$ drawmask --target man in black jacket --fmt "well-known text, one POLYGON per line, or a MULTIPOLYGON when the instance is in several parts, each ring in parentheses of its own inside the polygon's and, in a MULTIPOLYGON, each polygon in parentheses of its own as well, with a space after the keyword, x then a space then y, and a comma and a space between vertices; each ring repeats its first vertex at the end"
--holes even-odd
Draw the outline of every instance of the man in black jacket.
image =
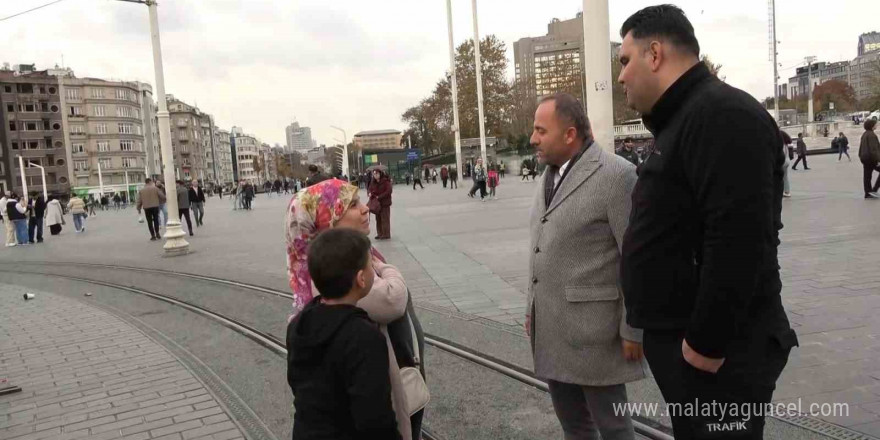
POLYGON ((29 243, 33 244, 36 238, 36 243, 43 243, 43 226, 46 208, 47 206, 42 194, 38 194, 34 193, 29 203, 30 207, 32 211, 29 220, 29 227, 28 231, 29 243))
POLYGON ((629 325, 644 329, 644 351, 666 403, 683 405, 671 418, 676 439, 711 438, 762 438, 764 418, 756 415, 754 406, 770 402, 777 381, 797 340, 783 309, 777 252, 783 185, 783 142, 775 121, 753 97, 718 80, 699 59, 699 44, 689 21, 678 7, 666 5, 642 9, 627 20, 620 31, 623 41, 619 55, 623 68, 618 79, 625 87, 628 104, 643 115, 644 123, 655 136, 655 146, 639 170, 639 178, 633 192, 631 217, 622 247, 621 275, 629 325), (687 413, 687 408, 714 402, 728 404, 727 411, 687 413), (743 404, 752 404, 750 417, 743 415, 743 404), (738 405, 736 414, 729 406, 738 405))
POLYGON ((791 169, 796 171, 798 163, 803 162, 804 168, 806 170, 810 170, 807 163, 806 156, 807 152, 807 148, 805 143, 803 139, 803 134, 798 132, 797 145, 796 151, 798 156, 791 169))

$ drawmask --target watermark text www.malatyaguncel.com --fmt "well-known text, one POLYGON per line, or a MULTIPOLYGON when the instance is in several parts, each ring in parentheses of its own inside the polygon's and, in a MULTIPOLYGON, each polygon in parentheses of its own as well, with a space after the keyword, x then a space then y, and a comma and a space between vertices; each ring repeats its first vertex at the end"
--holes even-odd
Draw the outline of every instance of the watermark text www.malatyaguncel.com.
POLYGON ((614 411, 616 415, 652 417, 695 417, 707 419, 715 419, 719 421, 733 419, 747 421, 754 417, 794 417, 801 416, 824 417, 849 417, 849 403, 806 403, 799 399, 795 402, 783 403, 735 403, 711 401, 703 402, 698 399, 693 402, 668 404, 635 402, 614 404, 614 411))

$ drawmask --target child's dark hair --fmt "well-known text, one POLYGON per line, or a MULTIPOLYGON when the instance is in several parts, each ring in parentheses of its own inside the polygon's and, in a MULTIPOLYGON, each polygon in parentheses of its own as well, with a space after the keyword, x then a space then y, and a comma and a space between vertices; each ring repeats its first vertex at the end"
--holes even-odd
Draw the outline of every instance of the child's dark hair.
POLYGON ((308 250, 308 269, 313 282, 322 296, 329 299, 335 299, 343 297, 351 290, 358 272, 366 267, 370 254, 371 245, 369 240, 364 234, 354 230, 342 228, 328 230, 318 235, 311 243, 308 250))

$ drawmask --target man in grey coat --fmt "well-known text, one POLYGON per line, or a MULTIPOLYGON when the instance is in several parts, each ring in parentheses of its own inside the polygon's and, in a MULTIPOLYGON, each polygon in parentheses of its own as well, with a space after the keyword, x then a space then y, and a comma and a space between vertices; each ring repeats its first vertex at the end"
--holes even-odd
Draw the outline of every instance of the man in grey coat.
POLYGON ((185 217, 188 228, 190 237, 194 235, 192 225, 190 214, 190 200, 188 191, 182 180, 177 180, 176 185, 179 216, 182 221, 185 217))
POLYGON ((627 403, 625 383, 642 379, 645 374, 642 366, 641 331, 627 326, 619 275, 620 250, 630 211, 630 194, 636 181, 635 166, 594 143, 584 108, 571 94, 559 93, 542 99, 537 109, 531 143, 536 147, 538 162, 548 165, 531 209, 531 244, 526 328, 531 340, 536 375, 548 381, 553 405, 567 439, 595 439, 614 440, 635 438, 630 415, 616 413, 614 405, 627 403))

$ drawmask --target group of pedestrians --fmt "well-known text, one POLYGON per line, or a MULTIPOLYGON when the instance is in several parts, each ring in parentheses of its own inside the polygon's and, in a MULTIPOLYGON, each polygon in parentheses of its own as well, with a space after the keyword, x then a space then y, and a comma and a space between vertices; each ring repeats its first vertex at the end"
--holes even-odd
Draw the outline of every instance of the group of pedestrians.
MULTIPOLYGON (((64 209, 58 199, 54 196, 49 196, 47 201, 42 194, 35 193, 28 197, 20 197, 14 192, 6 192, 0 199, 0 215, 5 227, 5 247, 23 246, 44 243, 44 227, 49 226, 51 236, 58 235, 66 223, 64 219, 64 209)), ((72 193, 67 209, 73 216, 76 226, 76 232, 85 232, 85 212, 83 200, 72 193)))
MULTIPOLYGON (((162 225, 167 226, 168 218, 166 202, 167 202, 167 194, 161 182, 146 178, 144 187, 139 191, 136 204, 136 208, 139 216, 142 212, 150 234, 150 240, 155 241, 161 239, 160 220, 160 212, 164 218, 162 225)), ((176 180, 176 192, 178 207, 178 216, 181 221, 186 220, 189 236, 194 236, 192 221, 194 217, 197 227, 204 226, 204 209, 206 198, 204 191, 197 181, 192 181, 188 187, 182 180, 176 180)))

